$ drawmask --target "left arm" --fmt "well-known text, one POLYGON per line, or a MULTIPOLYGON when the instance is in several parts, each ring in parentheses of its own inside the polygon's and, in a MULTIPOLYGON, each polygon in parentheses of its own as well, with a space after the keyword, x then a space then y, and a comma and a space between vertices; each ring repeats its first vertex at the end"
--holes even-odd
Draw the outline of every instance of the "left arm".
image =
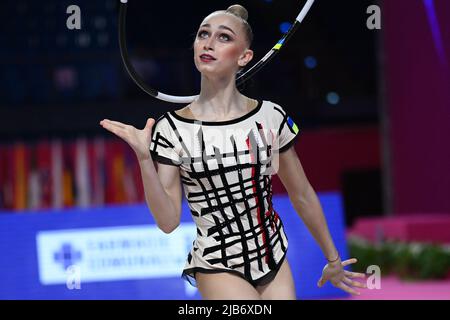
POLYGON ((322 276, 317 284, 320 288, 328 279, 335 286, 352 294, 359 294, 350 286, 365 288, 365 285, 350 279, 355 277, 364 278, 365 274, 346 271, 343 267, 357 261, 356 259, 351 259, 341 262, 338 252, 331 237, 327 223, 319 200, 316 193, 307 178, 293 145, 291 148, 279 154, 279 166, 277 174, 282 182, 297 213, 303 221, 321 248, 326 258, 329 262, 324 268, 322 276))
POLYGON ((320 246, 327 260, 333 261, 337 258, 338 253, 331 237, 325 217, 319 200, 316 193, 308 180, 298 157, 293 146, 287 150, 279 154, 279 166, 278 175, 288 193, 291 202, 294 208, 320 246))

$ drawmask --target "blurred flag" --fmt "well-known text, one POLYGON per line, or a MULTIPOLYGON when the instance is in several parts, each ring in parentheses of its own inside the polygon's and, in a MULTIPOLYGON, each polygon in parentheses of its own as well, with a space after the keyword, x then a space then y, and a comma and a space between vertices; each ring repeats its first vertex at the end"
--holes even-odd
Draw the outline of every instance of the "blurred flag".
POLYGON ((103 138, 99 137, 89 143, 88 150, 89 166, 89 170, 91 179, 92 197, 91 201, 92 205, 100 206, 105 203, 105 183, 106 185, 105 176, 105 142, 103 138))
POLYGON ((52 200, 53 208, 58 209, 63 207, 64 200, 63 189, 64 191, 63 170, 63 148, 61 140, 55 140, 51 142, 51 147, 52 175, 51 175, 53 190, 53 195, 52 200))
POLYGON ((106 153, 107 155, 105 159, 106 161, 106 202, 114 204, 121 203, 125 202, 125 195, 123 186, 124 176, 124 158, 122 148, 122 144, 119 142, 110 140, 106 142, 106 153))
POLYGON ((27 207, 27 178, 28 170, 26 160, 26 146, 22 143, 18 143, 13 146, 13 160, 12 164, 13 180, 13 206, 14 210, 25 210, 27 207))
POLYGON ((75 169, 74 162, 75 155, 73 143, 69 142, 65 142, 63 146, 63 203, 64 207, 70 207, 75 205, 75 201, 76 193, 74 179, 74 173, 75 169))
POLYGON ((12 169, 13 153, 12 146, 9 145, 4 148, 3 152, 4 156, 4 169, 5 167, 4 174, 3 194, 4 204, 4 208, 9 210, 13 210, 13 173, 12 169))
POLYGON ((30 145, 19 143, 8 146, 0 146, 0 208, 14 210, 36 209, 56 209, 75 206, 83 207, 100 206, 107 204, 134 203, 146 201, 141 177, 140 166, 132 149, 125 142, 114 140, 109 140, 99 137, 92 140, 81 138, 74 141, 46 140, 30 145))
POLYGON ((88 158, 88 154, 87 139, 77 139, 75 147, 76 148, 75 169, 76 188, 77 192, 76 205, 80 207, 87 208, 90 204, 90 200, 91 188, 89 175, 88 158))
POLYGON ((134 174, 136 158, 134 153, 130 147, 124 149, 125 164, 124 183, 124 189, 127 203, 135 203, 139 201, 139 195, 137 191, 137 184, 135 180, 135 176, 134 174))
POLYGON ((40 188, 39 193, 41 197, 39 202, 41 207, 46 209, 51 208, 52 204, 52 194, 53 192, 51 174, 52 167, 51 158, 51 149, 49 141, 42 141, 37 144, 37 164, 39 179, 40 188))
POLYGON ((6 147, 0 145, 0 208, 5 208, 6 205, 5 200, 5 194, 6 174, 7 170, 6 151, 6 147))
POLYGON ((113 176, 114 194, 114 199, 113 203, 126 203, 126 197, 124 185, 125 175, 125 163, 124 146, 123 142, 119 141, 115 143, 114 141, 112 159, 113 157, 113 173, 112 171, 113 176))
POLYGON ((42 201, 42 189, 40 180, 40 176, 38 164, 37 147, 36 145, 29 145, 30 170, 28 180, 29 189, 28 196, 28 208, 33 210, 42 208, 41 199, 42 201))

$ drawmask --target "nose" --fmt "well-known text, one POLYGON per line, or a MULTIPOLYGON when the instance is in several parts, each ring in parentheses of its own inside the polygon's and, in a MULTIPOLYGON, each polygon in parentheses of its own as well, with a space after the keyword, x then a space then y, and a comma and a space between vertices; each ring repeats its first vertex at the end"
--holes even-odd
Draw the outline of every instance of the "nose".
POLYGON ((209 37, 206 41, 205 39, 204 46, 204 50, 214 50, 213 44, 214 46, 214 41, 213 37, 209 37))

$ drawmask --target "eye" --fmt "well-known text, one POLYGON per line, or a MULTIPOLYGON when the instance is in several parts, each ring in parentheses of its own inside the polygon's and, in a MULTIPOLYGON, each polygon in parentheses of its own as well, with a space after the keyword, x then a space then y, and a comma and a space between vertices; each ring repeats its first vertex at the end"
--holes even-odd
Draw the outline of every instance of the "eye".
POLYGON ((205 38, 205 35, 208 35, 208 32, 204 30, 200 31, 199 30, 198 37, 201 38, 205 38))
POLYGON ((222 40, 226 41, 230 41, 231 39, 231 38, 228 34, 222 33, 224 34, 221 34, 219 38, 222 40))

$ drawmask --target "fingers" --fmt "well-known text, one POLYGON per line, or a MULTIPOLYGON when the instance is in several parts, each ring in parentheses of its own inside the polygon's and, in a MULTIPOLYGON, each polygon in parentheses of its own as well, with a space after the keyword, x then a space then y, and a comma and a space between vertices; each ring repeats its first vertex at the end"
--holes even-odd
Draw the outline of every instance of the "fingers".
POLYGON ((360 295, 360 293, 350 287, 349 287, 342 282, 341 282, 335 287, 337 287, 353 295, 360 295))
POLYGON ((120 122, 109 120, 111 123, 112 124, 117 126, 121 128, 126 128, 127 126, 127 125, 120 122))
POLYGON ((110 120, 106 119, 100 122, 101 125, 105 124, 109 124, 120 128, 124 128, 128 125, 126 125, 120 122, 110 120))
POLYGON ((146 127, 147 126, 148 126, 153 122, 154 125, 155 121, 153 118, 149 118, 147 121, 146 127))
POLYGON ((321 277, 317 283, 318 288, 319 287, 322 287, 326 281, 322 278, 324 277, 321 277))
POLYGON ((353 278, 366 278, 366 275, 363 273, 349 272, 351 271, 344 270, 344 274, 348 277, 353 278))
POLYGON ((350 264, 356 263, 357 261, 357 259, 356 258, 353 258, 346 260, 342 262, 342 266, 346 266, 350 264))
POLYGON ((155 123, 155 120, 153 118, 149 118, 146 123, 144 130, 148 130, 151 131, 155 123))
POLYGON ((116 122, 108 120, 104 120, 99 123, 103 126, 102 127, 120 137, 123 138, 125 133, 125 128, 123 124, 120 124, 116 122))
POLYGON ((346 277, 344 277, 343 280, 347 285, 360 288, 367 288, 367 285, 363 283, 356 281, 354 281, 346 277))

